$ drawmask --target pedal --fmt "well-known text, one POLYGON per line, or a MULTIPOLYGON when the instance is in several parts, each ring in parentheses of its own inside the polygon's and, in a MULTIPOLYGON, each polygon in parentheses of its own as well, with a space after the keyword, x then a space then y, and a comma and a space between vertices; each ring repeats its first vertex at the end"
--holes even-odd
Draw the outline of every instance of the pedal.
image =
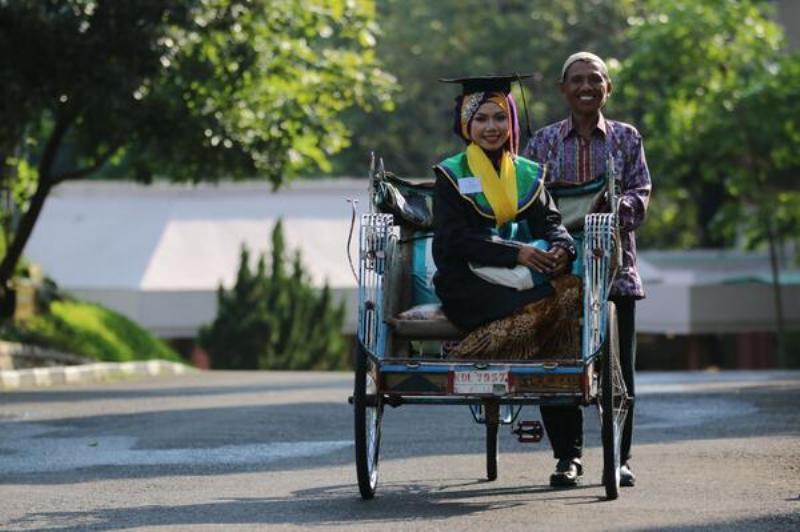
POLYGON ((541 422, 537 421, 518 421, 516 427, 516 428, 512 430, 512 433, 516 434, 519 442, 524 443, 538 443, 542 438, 544 434, 543 428, 541 422))

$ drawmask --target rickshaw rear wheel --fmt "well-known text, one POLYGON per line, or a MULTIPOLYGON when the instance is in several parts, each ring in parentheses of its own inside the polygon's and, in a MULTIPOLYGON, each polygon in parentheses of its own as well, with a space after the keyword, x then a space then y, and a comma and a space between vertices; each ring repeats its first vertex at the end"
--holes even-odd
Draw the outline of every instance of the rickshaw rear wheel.
POLYGON ((499 412, 499 403, 492 401, 488 401, 484 404, 485 412, 486 446, 486 472, 487 480, 492 481, 496 480, 498 475, 498 464, 499 448, 498 444, 499 412))
POLYGON ((353 398, 355 430, 355 453, 357 477, 359 489, 362 498, 366 500, 373 498, 376 492, 378 480, 378 467, 383 407, 378 391, 377 380, 377 371, 374 364, 362 347, 357 345, 354 393, 353 398))
POLYGON ((599 406, 601 412, 603 453, 604 459, 603 482, 608 499, 615 499, 619 497, 621 457, 621 440, 628 409, 628 397, 621 369, 618 326, 616 307, 612 302, 608 302, 607 331, 602 356, 602 367, 599 406))

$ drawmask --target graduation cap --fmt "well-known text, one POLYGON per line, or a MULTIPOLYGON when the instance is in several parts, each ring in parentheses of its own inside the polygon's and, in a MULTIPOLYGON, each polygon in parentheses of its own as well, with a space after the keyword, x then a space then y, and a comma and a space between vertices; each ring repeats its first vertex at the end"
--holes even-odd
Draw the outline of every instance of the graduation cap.
POLYGON ((532 136, 530 125, 524 88, 521 81, 524 79, 531 78, 532 74, 523 74, 514 73, 510 74, 491 74, 482 76, 478 76, 454 78, 440 78, 439 82, 461 84, 462 88, 462 95, 472 94, 478 92, 499 92, 508 95, 511 91, 511 85, 515 80, 519 83, 522 96, 526 122, 526 130, 528 137, 532 136))
POLYGON ((478 92, 501 92, 507 95, 511 90, 511 83, 515 81, 521 82, 522 79, 533 77, 529 74, 515 74, 494 74, 482 76, 451 78, 440 78, 439 81, 446 83, 457 83, 462 85, 462 94, 466 95, 478 92))

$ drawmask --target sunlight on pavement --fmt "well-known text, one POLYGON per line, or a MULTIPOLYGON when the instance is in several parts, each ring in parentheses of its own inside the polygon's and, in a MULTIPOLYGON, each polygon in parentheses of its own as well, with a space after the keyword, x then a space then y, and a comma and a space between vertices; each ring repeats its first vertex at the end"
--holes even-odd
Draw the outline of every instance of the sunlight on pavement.
POLYGON ((324 455, 353 445, 353 441, 303 441, 240 445, 229 445, 211 448, 135 449, 138 438, 122 436, 100 436, 65 438, 49 438, 44 435, 54 429, 46 425, 18 424, 9 430, 0 455, 0 471, 7 473, 33 473, 63 471, 100 466, 185 465, 209 463, 222 464, 256 464, 285 459, 324 455))

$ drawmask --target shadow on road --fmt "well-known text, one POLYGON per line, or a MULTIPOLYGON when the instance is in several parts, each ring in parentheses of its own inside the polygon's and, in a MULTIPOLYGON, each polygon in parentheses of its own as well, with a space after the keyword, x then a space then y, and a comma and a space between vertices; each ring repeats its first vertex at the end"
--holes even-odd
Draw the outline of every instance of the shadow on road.
MULTIPOLYGON (((602 498, 586 492, 591 489, 596 493, 599 486, 589 485, 566 491, 559 491, 543 486, 512 488, 494 488, 490 483, 458 480, 447 484, 419 482, 414 484, 382 484, 380 494, 372 501, 362 501, 353 485, 339 485, 299 490, 285 497, 260 497, 221 499, 210 503, 179 506, 171 505, 153 505, 111 508, 82 512, 39 512, 5 523, 12 527, 35 527, 46 524, 48 530, 79 531, 88 529, 117 530, 135 527, 165 527, 174 526, 185 528, 204 525, 229 526, 263 526, 288 524, 320 527, 352 524, 360 527, 391 522, 394 527, 413 529, 416 522, 429 527, 447 519, 490 511, 512 509, 524 506, 528 512, 536 510, 536 505, 557 501, 570 505, 594 504, 604 502, 602 498)), ((797 530, 800 523, 800 512, 787 512, 765 516, 646 529, 655 531, 716 530, 797 530)))
POLYGON ((241 498, 222 500, 206 504, 180 506, 168 505, 154 505, 113 508, 83 512, 49 512, 33 513, 7 524, 30 527, 47 522, 49 530, 75 531, 89 528, 106 530, 125 529, 132 527, 187 527, 203 525, 270 525, 291 524, 301 526, 345 525, 349 523, 360 526, 388 522, 413 529, 415 521, 429 526, 439 520, 495 510, 507 509, 558 500, 574 504, 582 504, 603 502, 603 498, 587 494, 586 488, 591 488, 595 494, 598 486, 587 486, 562 492, 545 486, 513 488, 494 488, 487 482, 456 482, 448 485, 419 483, 411 484, 382 484, 380 495, 370 501, 362 501, 353 485, 340 485, 294 491, 290 496, 275 498, 241 498))
POLYGON ((751 532, 758 531, 765 531, 772 532, 780 530, 800 530, 800 511, 797 511, 749 518, 728 520, 710 523, 694 524, 689 524, 677 526, 644 528, 642 532, 684 532, 701 530, 705 532, 728 532, 734 530, 738 530, 751 532))

